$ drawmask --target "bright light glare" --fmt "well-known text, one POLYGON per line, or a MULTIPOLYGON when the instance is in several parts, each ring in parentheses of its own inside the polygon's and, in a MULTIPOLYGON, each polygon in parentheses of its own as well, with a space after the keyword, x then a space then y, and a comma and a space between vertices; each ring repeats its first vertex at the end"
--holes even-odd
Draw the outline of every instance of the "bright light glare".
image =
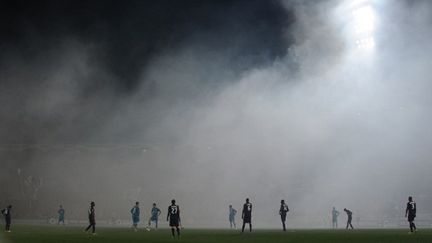
POLYGON ((348 42, 348 47, 352 50, 359 50, 362 52, 369 54, 373 53, 377 45, 375 36, 379 30, 379 19, 378 10, 375 9, 375 1, 371 0, 344 0, 335 10, 335 16, 340 20, 343 25, 343 33, 348 42))
POLYGON ((367 37, 369 38, 360 39, 356 41, 356 44, 357 48, 362 49, 372 49, 375 45, 375 41, 373 37, 367 37))
POLYGON ((373 10, 371 6, 367 5, 368 6, 363 6, 353 11, 354 23, 354 27, 356 32, 359 33, 369 33, 373 31, 374 30, 375 20, 375 15, 373 10))

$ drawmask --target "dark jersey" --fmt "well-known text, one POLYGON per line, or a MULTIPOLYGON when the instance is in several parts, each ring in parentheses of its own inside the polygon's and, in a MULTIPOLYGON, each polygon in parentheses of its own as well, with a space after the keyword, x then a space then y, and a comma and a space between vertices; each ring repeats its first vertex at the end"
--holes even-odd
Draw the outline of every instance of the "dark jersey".
POLYGON ((288 206, 286 204, 282 204, 280 207, 280 211, 279 212, 281 216, 286 216, 286 215, 289 210, 288 206))
POLYGON ((414 216, 415 218, 416 214, 416 203, 413 201, 407 203, 406 212, 407 212, 409 216, 414 216))
POLYGON ((346 211, 348 218, 348 219, 352 219, 352 212, 350 210, 346 210, 346 211))
POLYGON ((168 208, 168 214, 167 219, 168 217, 171 218, 180 218, 180 213, 179 206, 177 205, 170 205, 168 208))
POLYGON ((11 210, 8 208, 6 208, 1 211, 4 216, 5 216, 6 220, 10 219, 11 217, 11 210))
POLYGON ((252 204, 250 203, 245 203, 243 207, 243 212, 242 210, 243 218, 251 218, 252 210, 252 204))
POLYGON ((180 224, 180 213, 179 206, 177 205, 170 205, 168 208, 168 210, 167 221, 169 217, 169 225, 172 227, 178 227, 180 224))
POLYGON ((90 221, 94 222, 95 220, 95 208, 93 206, 90 206, 89 210, 88 208, 88 216, 90 221))

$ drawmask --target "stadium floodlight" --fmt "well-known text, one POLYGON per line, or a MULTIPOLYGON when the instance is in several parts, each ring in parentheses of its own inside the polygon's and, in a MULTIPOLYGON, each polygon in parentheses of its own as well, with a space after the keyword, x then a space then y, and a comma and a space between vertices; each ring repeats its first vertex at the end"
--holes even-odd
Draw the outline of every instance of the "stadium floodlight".
POLYGON ((365 5, 367 6, 362 6, 358 8, 353 11, 353 15, 354 21, 353 19, 355 31, 360 34, 363 33, 371 33, 374 31, 375 23, 375 14, 373 8, 369 5, 365 5))
POLYGON ((339 20, 343 27, 343 33, 351 50, 374 50, 376 45, 375 36, 379 19, 377 10, 375 9, 376 5, 374 0, 354 0, 348 1, 341 1, 341 4, 336 8, 335 15, 339 20))
POLYGON ((367 37, 362 39, 356 40, 356 46, 360 49, 372 49, 375 45, 375 41, 373 37, 367 37))

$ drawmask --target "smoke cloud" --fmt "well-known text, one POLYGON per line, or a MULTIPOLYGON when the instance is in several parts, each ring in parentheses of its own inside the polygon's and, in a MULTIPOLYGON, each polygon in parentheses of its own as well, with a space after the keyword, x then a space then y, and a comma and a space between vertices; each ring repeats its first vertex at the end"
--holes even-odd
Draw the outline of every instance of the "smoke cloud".
MULTIPOLYGON (((56 215, 56 207, 61 204, 66 208, 68 219, 83 219, 90 201, 96 201, 97 216, 101 219, 129 219, 129 209, 139 200, 146 219, 153 202, 157 202, 164 214, 171 199, 175 197, 182 211, 182 223, 188 227, 225 227, 229 204, 240 211, 246 197, 254 204, 253 220, 256 227, 279 227, 279 201, 284 198, 290 208, 288 227, 330 227, 330 210, 334 205, 340 212, 345 207, 353 211, 355 222, 369 228, 387 220, 398 220, 403 216, 405 200, 411 194, 419 206, 419 219, 429 221, 432 215, 429 172, 431 135, 431 107, 429 71, 431 67, 431 4, 427 1, 382 2, 374 4, 379 20, 375 33, 375 47, 371 53, 351 46, 352 39, 347 34, 349 13, 343 2, 330 0, 321 2, 284 1, 265 4, 256 2, 190 4, 181 7, 186 13, 178 13, 162 4, 162 16, 168 23, 153 16, 163 28, 151 38, 134 41, 132 36, 120 37, 112 42, 79 32, 56 31, 61 40, 49 36, 49 47, 31 41, 45 39, 33 33, 22 42, 41 49, 37 51, 18 49, 26 45, 5 42, 0 60, 0 94, 2 119, 0 123, 2 169, 0 182, 11 186, 1 188, 4 204, 11 202, 18 218, 48 218, 56 215), (139 49, 141 41, 152 48, 139 49), (118 42, 125 52, 113 47, 118 42), (135 45, 138 57, 133 57, 135 45)), ((138 14, 124 19, 119 23, 140 29, 138 14)), ((110 33, 102 23, 104 36, 121 36, 121 31, 110 33)))

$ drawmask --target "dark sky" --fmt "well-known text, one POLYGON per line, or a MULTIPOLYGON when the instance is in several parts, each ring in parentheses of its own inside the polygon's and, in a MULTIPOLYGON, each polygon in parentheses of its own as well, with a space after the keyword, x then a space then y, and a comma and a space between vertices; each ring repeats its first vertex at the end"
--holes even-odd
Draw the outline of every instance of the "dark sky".
POLYGON ((168 49, 174 49, 187 42, 195 42, 199 45, 203 45, 214 50, 221 50, 234 43, 241 41, 242 47, 232 61, 253 57, 252 64, 262 64, 272 58, 283 55, 286 50, 286 43, 282 31, 292 19, 277 1, 242 0, 236 1, 213 0, 203 1, 194 0, 182 1, 94 1, 4 1, 0 11, 1 49, 15 49, 15 55, 21 55, 29 59, 42 54, 66 38, 72 38, 98 45, 101 49, 100 55, 104 67, 117 77, 116 81, 120 88, 133 89, 137 81, 137 75, 150 57, 168 49))
MULTIPOLYGON (((114 114, 120 99, 130 96, 147 81, 141 78, 142 72, 155 57, 187 47, 195 47, 199 51, 217 53, 225 65, 217 67, 239 75, 243 72, 257 67, 269 65, 276 59, 285 55, 289 42, 286 31, 295 19, 278 1, 244 0, 233 1, 217 0, 199 1, 195 0, 181 1, 130 1, 2 1, 0 9, 0 65, 1 85, 0 90, 2 106, 0 112, 2 119, 0 123, 1 144, 37 143, 42 138, 51 143, 79 143, 88 141, 86 135, 101 126, 101 122, 110 120, 114 114), (69 71, 69 79, 81 86, 80 94, 75 96, 75 100, 62 103, 56 99, 70 95, 67 87, 50 91, 52 84, 46 84, 46 80, 50 80, 59 63, 66 62, 71 53, 65 53, 65 46, 72 46, 69 51, 74 49, 72 43, 79 43, 79 46, 91 46, 92 69, 102 70, 103 75, 94 74, 90 77, 81 78, 79 72, 69 71), (57 105, 57 110, 49 107, 57 105)), ((100 143, 120 141, 119 136, 105 135, 96 140, 100 143)), ((198 93, 213 86, 205 84, 201 85, 206 88, 196 90, 198 93)), ((203 66, 199 69, 205 69, 212 65, 203 66)), ((215 77, 212 82, 218 82, 215 77)), ((152 119, 157 122, 155 115, 152 119)))

